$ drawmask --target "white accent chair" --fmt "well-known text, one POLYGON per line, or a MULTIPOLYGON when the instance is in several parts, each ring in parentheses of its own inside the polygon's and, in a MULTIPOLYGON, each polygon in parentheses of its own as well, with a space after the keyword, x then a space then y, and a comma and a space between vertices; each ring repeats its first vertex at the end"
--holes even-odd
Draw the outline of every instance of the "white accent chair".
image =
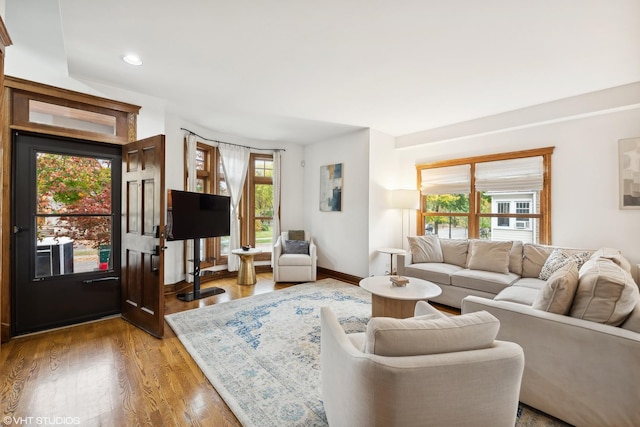
POLYGON ((477 318, 451 317, 436 313, 432 307, 425 313, 419 306, 429 304, 419 301, 415 312, 423 317, 407 319, 378 318, 377 327, 372 331, 369 321, 366 333, 346 334, 329 307, 321 307, 321 393, 328 422, 331 427, 450 426, 472 426, 513 427, 516 421, 521 380, 524 366, 523 349, 515 343, 493 340, 499 328, 499 321, 487 312, 477 318), (462 338, 481 343, 475 338, 479 334, 484 335, 482 344, 471 350, 439 352, 438 347, 451 349, 465 345, 462 338), (396 353, 402 347, 409 348, 415 355, 390 356, 379 353, 396 353), (422 335, 422 327, 411 322, 422 322, 430 326, 428 336, 422 335), (388 330, 378 326, 385 325, 400 325, 388 330), (437 353, 427 354, 418 352, 426 348, 437 353))
POLYGON ((273 250, 273 270, 274 282, 309 282, 316 281, 317 273, 317 261, 316 246, 310 234, 306 230, 304 234, 305 241, 308 242, 308 253, 287 253, 285 249, 286 242, 289 240, 289 231, 284 231, 278 238, 273 250))

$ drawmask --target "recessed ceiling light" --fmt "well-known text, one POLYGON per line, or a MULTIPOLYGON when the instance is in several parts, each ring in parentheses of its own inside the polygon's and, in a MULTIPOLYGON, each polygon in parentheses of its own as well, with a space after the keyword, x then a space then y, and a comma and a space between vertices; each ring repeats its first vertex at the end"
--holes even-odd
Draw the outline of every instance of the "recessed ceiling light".
POLYGON ((122 57, 122 60, 128 64, 136 66, 141 66, 143 62, 142 61, 137 55, 133 54, 127 54, 122 57))

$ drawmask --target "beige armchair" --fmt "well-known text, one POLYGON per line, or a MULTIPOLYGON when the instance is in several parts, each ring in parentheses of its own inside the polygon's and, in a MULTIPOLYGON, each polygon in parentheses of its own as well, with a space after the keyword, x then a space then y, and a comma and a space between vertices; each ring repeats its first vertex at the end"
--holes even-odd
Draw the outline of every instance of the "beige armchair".
POLYGON ((289 238, 289 231, 285 231, 279 236, 273 249, 272 258, 274 282, 306 282, 315 281, 317 276, 317 261, 316 246, 311 236, 308 232, 304 231, 304 240, 293 240, 289 238))
POLYGON ((519 393, 524 364, 522 347, 514 343, 493 340, 500 325, 496 318, 486 312, 476 318, 452 317, 436 314, 434 309, 420 312, 424 316, 405 319, 373 318, 367 326, 367 333, 346 335, 330 307, 322 307, 321 313, 321 390, 326 416, 331 427, 448 426, 514 426, 516 421, 519 393), (462 349, 467 343, 472 349, 462 349))

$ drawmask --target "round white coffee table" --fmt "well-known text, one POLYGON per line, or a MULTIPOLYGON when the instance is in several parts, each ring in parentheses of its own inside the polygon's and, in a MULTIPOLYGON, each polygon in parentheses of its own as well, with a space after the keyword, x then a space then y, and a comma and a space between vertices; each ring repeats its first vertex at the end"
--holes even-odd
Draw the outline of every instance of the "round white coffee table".
POLYGON ((439 296, 442 291, 440 287, 433 283, 428 281, 416 278, 409 278, 409 283, 401 287, 394 286, 390 280, 390 276, 373 276, 361 280, 358 285, 372 294, 372 317, 385 317, 404 318, 413 317, 416 302, 420 300, 427 300, 439 296))

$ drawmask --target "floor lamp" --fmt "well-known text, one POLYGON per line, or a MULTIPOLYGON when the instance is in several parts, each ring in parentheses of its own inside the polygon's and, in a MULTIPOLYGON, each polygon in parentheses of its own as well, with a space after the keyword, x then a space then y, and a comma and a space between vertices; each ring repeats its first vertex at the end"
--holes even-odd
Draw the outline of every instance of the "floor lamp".
POLYGON ((393 208, 402 210, 402 224, 401 235, 402 249, 404 249, 404 240, 405 236, 404 231, 404 215, 406 211, 419 209, 419 190, 403 189, 397 189, 391 191, 391 207, 393 208))

